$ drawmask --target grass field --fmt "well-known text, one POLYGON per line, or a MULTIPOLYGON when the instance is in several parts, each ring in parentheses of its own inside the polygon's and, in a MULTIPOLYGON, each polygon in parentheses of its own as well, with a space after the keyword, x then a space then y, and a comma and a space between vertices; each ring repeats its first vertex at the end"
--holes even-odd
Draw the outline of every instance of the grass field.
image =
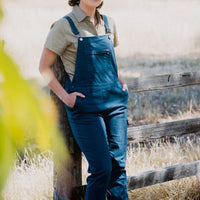
MULTIPOLYGON (((20 165, 16 158, 16 163, 13 168, 7 184, 4 190, 3 196, 3 200, 48 200, 52 199, 53 187, 53 168, 52 153, 41 155, 42 154, 37 155, 29 149, 26 149, 24 158, 26 162, 22 161, 20 165)), ((133 149, 128 149, 127 166, 127 174, 132 175, 149 170, 156 169, 177 164, 180 164, 200 159, 200 146, 195 144, 200 142, 198 137, 193 136, 183 144, 178 143, 176 144, 166 143, 160 146, 157 141, 150 150, 148 147, 133 149)), ((177 180, 140 189, 129 192, 129 200, 158 200, 162 199, 171 200, 177 199, 178 200, 190 200, 199 199, 200 195, 199 186, 200 188, 200 176, 195 176, 193 177, 177 180)), ((87 169, 87 163, 84 156, 83 158, 83 183, 86 183, 87 169)))
MULTIPOLYGON (((118 66, 125 80, 129 80, 135 77, 149 76, 151 75, 181 72, 200 71, 200 55, 200 1, 196 0, 123 0, 108 0, 101 11, 113 17, 116 21, 120 44, 116 49, 118 66)), ((66 1, 57 0, 57 1, 50 0, 46 1, 32 0, 27 1, 23 0, 8 0, 3 3, 5 16, 0 28, 0 35, 5 41, 5 48, 21 66, 20 70, 26 79, 34 78, 42 86, 46 85, 43 80, 38 71, 38 67, 40 56, 46 36, 52 23, 70 11, 66 1)), ((200 86, 190 86, 182 88, 161 91, 145 92, 130 94, 128 109, 128 119, 131 124, 136 125, 155 123, 195 117, 199 117, 200 113, 200 86)), ((26 163, 23 161, 19 162, 17 157, 16 162, 11 171, 11 173, 3 194, 2 200, 48 200, 52 199, 53 184, 53 164, 51 151, 48 155, 39 154, 39 156, 27 148, 25 153, 26 163)), ((156 142, 151 149, 146 148, 128 149, 127 168, 128 175, 133 175, 144 171, 192 161, 199 160, 200 150, 199 141, 198 137, 193 136, 182 145, 178 143, 174 144, 167 143, 160 146, 156 142)), ((183 179, 136 190, 129 192, 130 199, 139 200, 159 200, 163 199, 170 200, 191 200, 200 198, 200 182, 199 176, 183 179)), ((83 180, 84 184, 87 174, 87 164, 83 156, 83 180)))

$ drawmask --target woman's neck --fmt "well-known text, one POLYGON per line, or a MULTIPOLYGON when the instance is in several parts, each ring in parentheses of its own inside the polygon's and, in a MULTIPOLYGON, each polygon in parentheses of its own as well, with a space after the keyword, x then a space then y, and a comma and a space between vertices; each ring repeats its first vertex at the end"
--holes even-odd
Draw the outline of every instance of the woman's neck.
POLYGON ((82 2, 84 1, 80 1, 79 6, 88 16, 90 16, 91 19, 95 19, 95 17, 96 7, 90 7, 86 5, 83 3, 82 2))

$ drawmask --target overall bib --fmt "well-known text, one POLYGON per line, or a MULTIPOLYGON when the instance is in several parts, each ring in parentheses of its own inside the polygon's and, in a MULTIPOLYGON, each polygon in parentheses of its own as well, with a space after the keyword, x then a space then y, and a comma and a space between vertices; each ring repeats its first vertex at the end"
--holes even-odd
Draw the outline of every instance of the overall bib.
POLYGON ((84 94, 85 98, 78 97, 77 95, 74 107, 70 108, 65 103, 65 106, 69 121, 74 137, 85 156, 89 164, 88 172, 91 173, 87 178, 87 187, 85 197, 86 200, 106 200, 106 195, 108 200, 128 200, 128 197, 126 185, 126 172, 125 168, 126 162, 127 136, 127 114, 126 114, 128 98, 128 91, 122 91, 122 86, 118 79, 116 59, 115 56, 113 43, 108 33, 111 33, 108 23, 107 17, 103 16, 105 25, 106 33, 105 35, 86 37, 81 37, 79 32, 72 20, 69 16, 65 16, 69 23, 74 34, 78 40, 77 58, 76 59, 75 73, 72 82, 66 72, 66 80, 65 89, 68 93, 79 92, 84 94))

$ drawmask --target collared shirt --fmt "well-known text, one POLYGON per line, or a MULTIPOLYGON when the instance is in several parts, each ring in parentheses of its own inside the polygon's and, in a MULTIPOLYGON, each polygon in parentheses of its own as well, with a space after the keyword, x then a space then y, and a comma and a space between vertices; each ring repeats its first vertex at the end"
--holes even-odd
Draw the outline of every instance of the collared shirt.
MULTIPOLYGON (((65 18, 60 18, 60 19, 53 23, 46 39, 44 46, 59 55, 60 55, 62 61, 66 71, 69 75, 71 81, 75 72, 76 54, 77 53, 78 41, 77 36, 74 35, 68 22, 65 18)), ((81 8, 77 5, 76 5, 68 15, 73 21, 80 33, 81 38, 82 37, 86 37, 104 35, 106 34, 103 18, 101 14, 100 14, 97 9, 96 14, 98 23, 96 26, 90 21, 90 17, 85 14, 81 8)), ((116 28, 116 26, 114 21, 112 17, 107 16, 110 29, 111 29, 111 33, 110 33, 106 33, 111 35, 110 36, 113 42, 114 47, 118 46, 119 43, 116 28)))

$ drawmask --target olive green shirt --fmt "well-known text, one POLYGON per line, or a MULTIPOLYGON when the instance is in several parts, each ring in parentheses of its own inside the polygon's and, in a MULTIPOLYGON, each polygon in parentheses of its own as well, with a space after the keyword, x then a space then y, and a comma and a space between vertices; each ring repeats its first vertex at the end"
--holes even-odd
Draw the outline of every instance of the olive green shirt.
MULTIPOLYGON (((64 65, 66 71, 69 75, 71 81, 75 72, 76 54, 77 52, 78 40, 77 36, 74 35, 68 22, 65 18, 61 18, 52 24, 52 25, 45 42, 44 47, 45 47, 59 55, 60 55, 62 61, 64 65)), ((106 32, 102 15, 97 11, 96 12, 97 19, 99 23, 95 26, 94 25, 90 20, 90 17, 85 14, 80 8, 80 7, 76 5, 68 15, 72 19, 80 33, 80 36, 83 37, 97 36, 102 35, 109 34, 113 42, 114 47, 115 47, 119 44, 118 39, 115 22, 114 22, 113 18, 107 16, 110 29, 111 29, 111 33, 106 33, 106 32)))

